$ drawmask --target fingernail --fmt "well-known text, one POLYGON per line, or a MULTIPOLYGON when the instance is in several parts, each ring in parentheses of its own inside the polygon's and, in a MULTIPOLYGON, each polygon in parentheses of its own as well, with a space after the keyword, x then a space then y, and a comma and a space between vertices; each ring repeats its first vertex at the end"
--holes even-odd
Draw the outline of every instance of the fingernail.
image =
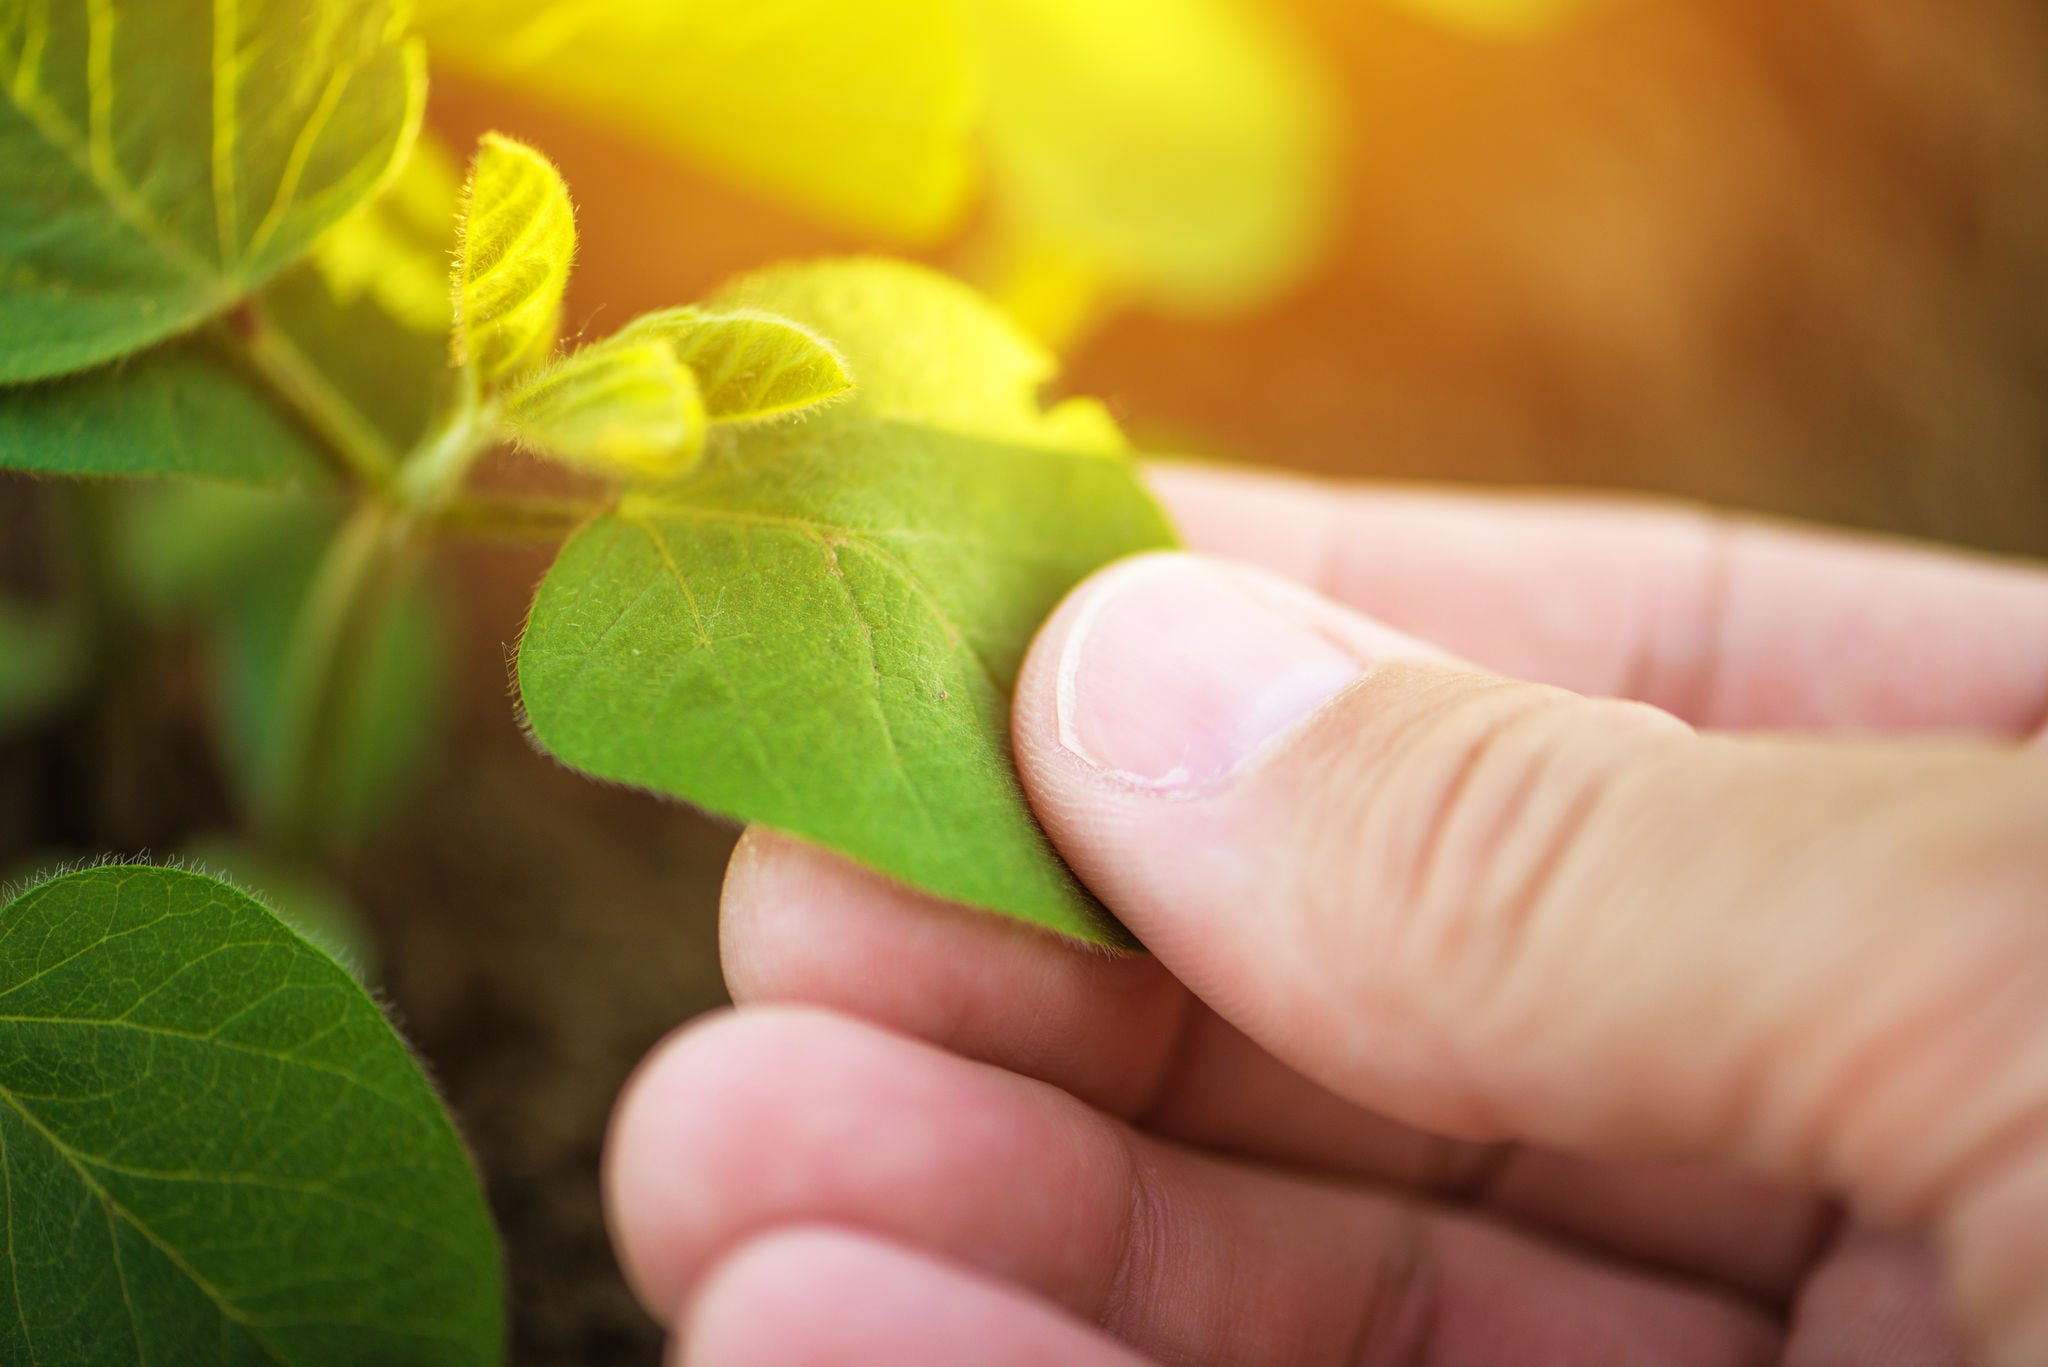
POLYGON ((1430 658, 1434 651, 1262 572, 1190 555, 1157 555, 1116 567, 1090 588, 1062 648, 1056 698, 1060 743, 1084 762, 1125 783, 1168 792, 1200 790, 1223 782, 1277 739, 1299 727, 1363 675, 1371 664, 1390 657, 1430 658))

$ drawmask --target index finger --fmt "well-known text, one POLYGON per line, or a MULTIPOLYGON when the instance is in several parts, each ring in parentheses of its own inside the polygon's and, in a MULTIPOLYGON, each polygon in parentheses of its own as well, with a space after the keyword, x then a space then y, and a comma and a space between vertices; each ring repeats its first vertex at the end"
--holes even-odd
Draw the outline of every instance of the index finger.
POLYGON ((1951 730, 2020 737, 2048 723, 2048 569, 1870 536, 1796 528, 1648 500, 1353 486, 1288 475, 1187 465, 1153 465, 1146 477, 1193 547, 1271 568, 1498 672, 1594 694, 1647 701, 1703 727, 1821 730, 1951 730))

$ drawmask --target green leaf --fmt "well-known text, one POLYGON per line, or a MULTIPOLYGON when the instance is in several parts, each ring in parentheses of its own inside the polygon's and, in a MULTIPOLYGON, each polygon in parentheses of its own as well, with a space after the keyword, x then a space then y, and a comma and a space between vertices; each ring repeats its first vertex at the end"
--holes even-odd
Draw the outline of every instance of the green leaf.
POLYGON ((707 417, 714 422, 756 421, 779 417, 837 398, 853 386, 844 360, 829 343, 793 321, 753 309, 719 313, 695 308, 676 308, 640 316, 620 331, 614 340, 663 340, 696 377, 707 417))
POLYGON ((393 0, 250 0, 198 9, 151 0, 13 0, 0 11, 0 383, 74 372, 149 346, 231 306, 298 259, 319 235, 379 189, 413 137, 423 108, 425 73, 420 48, 404 36, 401 9, 393 0))
POLYGON ((573 207, 561 176, 541 153, 502 135, 489 132, 482 138, 458 216, 455 310, 455 342, 457 363, 471 365, 486 382, 528 369, 544 359, 553 346, 576 243, 573 207))
MULTIPOLYGON (((257 296, 269 326, 397 449, 409 448, 428 427, 445 384, 451 308, 447 280, 458 183, 439 148, 422 140, 393 188, 322 239, 309 259, 285 271, 257 296)), ((319 486, 332 482, 332 468, 314 437, 283 414, 222 337, 207 331, 78 375, 0 390, 0 467, 69 475, 171 476, 270 486, 319 486)))
POLYGON ((582 770, 678 796, 718 813, 791 831, 935 893, 1097 941, 1129 943, 1059 860, 1034 820, 1010 761, 1008 715, 1014 679, 1031 636, 1062 595, 1088 573, 1123 554, 1172 544, 1171 532, 1123 459, 998 442, 895 419, 851 416, 771 430, 713 448, 692 480, 636 495, 571 539, 540 589, 518 657, 519 686, 533 733, 547 750, 582 770))
POLYGON ((79 680, 85 664, 84 644, 72 624, 53 615, 0 601, 0 734, 36 719, 59 701, 79 680))
POLYGON ((502 1281, 489 1218, 462 1146, 427 1082, 362 987, 248 896, 200 874, 143 866, 109 866, 66 874, 22 894, 0 909, 0 1176, 5 1176, 6 1276, 0 1278, 0 1358, 11 1362, 494 1363, 502 1343, 502 1281))
POLYGON ((1306 266, 1330 225, 1336 122, 1327 75, 1269 6, 1244 0, 970 0, 985 57, 988 97, 984 134, 995 219, 1029 251, 1066 254, 1108 284, 1171 307, 1206 311, 1243 307, 1287 283, 1306 266))
POLYGON ((211 479, 268 486, 311 486, 329 483, 333 475, 317 442, 275 407, 252 382, 242 365, 209 339, 193 337, 76 377, 0 390, 0 467, 77 476, 162 476, 211 479))
POLYGON ((706 418, 696 379, 665 340, 620 337, 570 354, 506 396, 504 423, 515 439, 566 464, 596 473, 642 480, 672 478, 686 471, 702 453, 706 418))
POLYGON ((966 204, 977 93, 973 49, 955 0, 605 0, 426 0, 420 17, 438 61, 528 89, 680 151, 735 177, 855 228, 901 239, 929 239, 950 227, 966 204))
POLYGON ((795 320, 831 342, 843 355, 856 385, 847 402, 832 411, 902 419, 958 432, 1013 441, 1099 451, 1122 450, 1123 441, 1108 413, 1091 400, 1070 400, 1045 411, 1038 395, 1058 369, 1053 357, 982 296, 953 279, 908 263, 877 258, 813 262, 776 268, 739 280, 718 295, 715 306, 758 310, 795 320))

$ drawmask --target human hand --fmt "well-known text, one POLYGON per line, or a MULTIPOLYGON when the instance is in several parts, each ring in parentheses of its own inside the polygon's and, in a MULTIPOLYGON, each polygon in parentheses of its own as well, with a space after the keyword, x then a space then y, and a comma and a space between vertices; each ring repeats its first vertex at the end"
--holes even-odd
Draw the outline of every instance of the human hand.
POLYGON ((690 1364, 1123 1362, 1551 1364, 1931 1364, 2048 1362, 2048 754, 2024 744, 2048 714, 2048 575, 2010 566, 1625 505, 1352 493, 1257 476, 1163 470, 1154 478, 1192 543, 1312 585, 1177 556, 1126 563, 1085 584, 1041 634, 1017 691, 1016 750, 1033 803, 1062 852, 1157 956, 1116 958, 924 898, 786 838, 750 833, 728 874, 722 935, 738 1013, 689 1026, 653 1053, 619 1106, 606 1171, 614 1237, 635 1288, 690 1364), (1526 684, 1479 672, 1379 623, 1408 628, 1526 684))

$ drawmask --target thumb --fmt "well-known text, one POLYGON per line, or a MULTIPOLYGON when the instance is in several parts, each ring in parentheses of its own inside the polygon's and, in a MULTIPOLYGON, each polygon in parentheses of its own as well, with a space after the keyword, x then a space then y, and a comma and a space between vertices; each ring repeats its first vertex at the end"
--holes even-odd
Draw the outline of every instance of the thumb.
POLYGON ((1882 1216, 1949 1223, 1979 1320, 2018 1361, 2048 1356, 2048 1041, 2048 764, 1996 746, 1835 744, 1703 736, 1658 710, 1496 678, 1268 575, 1190 556, 1163 554, 1118 565, 1077 590, 1039 637, 1018 688, 1015 728, 1021 771, 1046 828, 1081 876, 1192 991, 1283 1060, 1357 1103, 1433 1130, 1617 1154, 1719 1157, 1856 1197, 1882 1216))

